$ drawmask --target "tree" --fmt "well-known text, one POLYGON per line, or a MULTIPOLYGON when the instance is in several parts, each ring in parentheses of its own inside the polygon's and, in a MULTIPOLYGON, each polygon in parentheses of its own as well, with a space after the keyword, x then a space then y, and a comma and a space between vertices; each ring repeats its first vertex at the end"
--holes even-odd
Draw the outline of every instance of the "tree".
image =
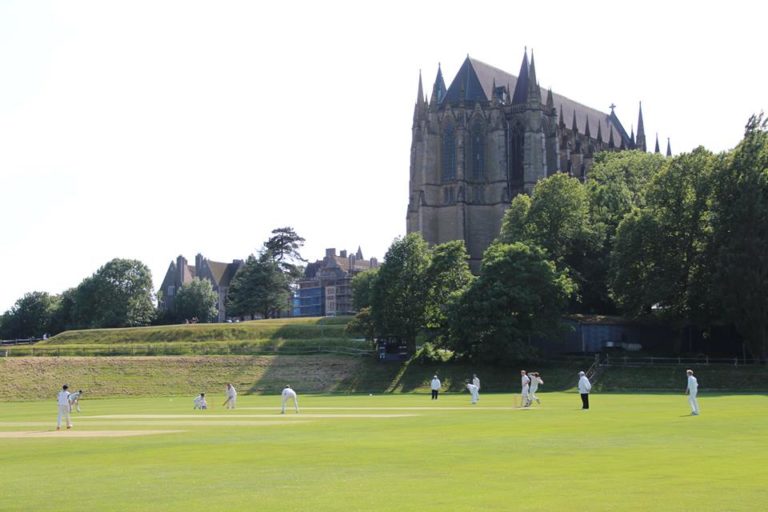
POLYGON ((0 339, 15 339, 41 337, 43 334, 51 332, 51 320, 58 304, 58 298, 47 293, 34 291, 26 294, 15 302, 14 306, 3 315, 2 327, 0 329, 0 339))
POLYGON ((50 321, 49 331, 53 334, 59 333, 69 329, 74 329, 80 327, 77 323, 75 316, 76 306, 77 288, 71 288, 66 290, 57 296, 56 307, 53 311, 50 321))
POLYGON ((447 332, 447 312, 451 307, 462 295, 473 281, 473 277, 468 264, 469 257, 464 242, 459 239, 435 246, 431 253, 431 259, 424 276, 424 285, 428 291, 425 309, 425 327, 441 336, 447 332))
POLYGON ((614 244, 611 268, 611 288, 618 302, 626 312, 635 315, 650 312, 653 306, 663 316, 681 328, 702 317, 708 301, 703 283, 707 281, 708 266, 706 259, 708 241, 712 175, 715 157, 702 147, 690 153, 678 155, 654 175, 645 194, 645 206, 627 215, 619 225, 614 244))
POLYGON ((505 214, 499 239, 503 243, 523 242, 543 248, 559 270, 568 271, 582 292, 582 296, 573 296, 576 301, 571 307, 575 310, 592 310, 603 306, 600 289, 605 287, 604 278, 597 273, 594 260, 598 257, 603 239, 602 234, 592 223, 589 216, 589 202, 585 188, 578 179, 571 178, 561 172, 537 183, 530 199, 520 195, 516 197, 505 214))
POLYGON ((656 291, 660 274, 658 270, 658 262, 662 260, 660 252, 664 250, 658 239, 661 229, 656 219, 649 211, 636 208, 624 217, 618 228, 611 258, 611 268, 609 276, 611 293, 619 306, 624 312, 634 316, 650 313, 657 300, 656 291))
POLYGON ((288 309, 290 302, 290 283, 287 275, 282 270, 269 251, 264 251, 258 258, 253 255, 249 256, 244 265, 231 282, 227 298, 227 311, 234 316, 249 316, 253 318, 257 313, 264 318, 276 317, 281 310, 288 309))
POLYGON ((213 290, 210 280, 195 278, 189 283, 182 285, 177 294, 174 303, 175 315, 178 320, 196 318, 201 322, 211 322, 217 320, 218 308, 218 294, 213 290))
POLYGON ((300 250, 306 240, 299 236, 292 227, 284 227, 272 230, 272 235, 264 244, 264 248, 263 253, 268 254, 279 266, 282 270, 290 276, 291 281, 301 277, 302 269, 300 264, 308 261, 300 255, 300 250))
POLYGON ((353 303, 354 309, 359 311, 370 306, 372 301, 373 286, 378 274, 378 268, 371 268, 358 273, 353 277, 351 282, 353 303))
POLYGON ((667 165, 666 159, 661 155, 636 151, 598 152, 585 184, 587 194, 590 222, 594 231, 599 234, 599 244, 590 251, 581 268, 583 278, 580 283, 581 305, 579 310, 592 313, 610 313, 615 311, 616 306, 608 284, 610 280, 609 273, 610 263, 617 229, 622 219, 634 209, 644 207, 648 185, 655 175, 667 165))
POLYGON ((656 174, 666 166, 666 160, 662 155, 637 151, 621 151, 619 152, 603 152, 596 154, 594 164, 590 170, 586 184, 591 219, 606 235, 608 244, 607 248, 609 253, 612 246, 612 239, 621 220, 635 207, 644 207, 647 186, 656 174))
POLYGON ((734 324, 743 337, 750 352, 757 359, 768 362, 768 123, 762 113, 749 119, 742 142, 724 160, 716 172, 713 211, 713 251, 715 259, 714 289, 722 304, 725 318, 734 324))
POLYGON ((536 338, 553 334, 559 330, 560 317, 575 289, 573 282, 564 271, 558 271, 543 249, 520 242, 510 244, 493 243, 485 252, 479 276, 450 311, 450 346, 459 353, 469 357, 492 361, 510 361, 524 358, 532 354, 531 342, 536 338))
POLYGON ((153 288, 151 273, 148 267, 139 260, 113 259, 97 270, 91 277, 87 278, 77 287, 74 303, 74 323, 81 327, 91 328, 106 327, 127 327, 147 325, 152 321, 155 313, 153 288))
POLYGON ((528 217, 531 207, 531 197, 526 194, 518 194, 514 198, 504 214, 499 239, 500 243, 512 243, 520 241, 527 241, 531 239, 530 229, 528 217))
POLYGON ((410 353, 414 353, 417 334, 425 326, 425 312, 428 294, 428 289, 425 285, 425 274, 430 262, 430 254, 426 243, 419 233, 411 233, 404 238, 395 240, 386 253, 384 262, 379 269, 373 288, 371 305, 374 324, 377 335, 397 338, 406 344, 410 353))
POLYGON ((365 307, 360 309, 353 319, 346 324, 345 331, 350 334, 362 336, 369 340, 373 340, 375 333, 375 328, 372 317, 370 307, 365 307))

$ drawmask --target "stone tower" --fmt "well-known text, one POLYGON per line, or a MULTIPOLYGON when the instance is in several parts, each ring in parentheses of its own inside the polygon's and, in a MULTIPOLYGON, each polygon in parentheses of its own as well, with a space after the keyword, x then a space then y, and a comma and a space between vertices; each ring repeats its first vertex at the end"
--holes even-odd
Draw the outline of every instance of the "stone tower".
POLYGON ((602 150, 635 148, 634 140, 626 132, 613 111, 607 114, 585 106, 549 90, 544 97, 536 76, 534 56, 525 51, 518 77, 467 56, 451 85, 447 89, 439 66, 429 101, 424 95, 421 73, 413 116, 407 232, 418 232, 432 245, 454 240, 464 240, 470 255, 472 270, 477 270, 485 250, 499 234, 503 215, 512 198, 518 193, 530 193, 538 181, 556 172, 566 172, 583 180, 592 164, 594 153, 602 150), (564 114, 572 118, 571 126, 567 129, 564 114), (607 144, 603 140, 603 132, 611 135, 607 144), (590 134, 596 129, 596 139, 590 134))

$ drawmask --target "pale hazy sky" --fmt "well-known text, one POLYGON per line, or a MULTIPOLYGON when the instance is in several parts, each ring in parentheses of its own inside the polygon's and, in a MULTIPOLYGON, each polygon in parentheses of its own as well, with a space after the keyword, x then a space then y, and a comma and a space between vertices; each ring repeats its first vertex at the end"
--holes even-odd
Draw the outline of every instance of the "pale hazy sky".
POLYGON ((405 233, 411 124, 420 69, 429 92, 440 61, 448 85, 467 54, 516 75, 526 46, 534 49, 540 85, 604 112, 612 102, 625 127, 636 125, 638 102, 642 100, 646 131, 651 148, 657 131, 664 151, 669 136, 674 154, 702 145, 716 152, 736 146, 750 114, 768 109, 765 23, 768 8, 756 2, 559 2, 500 2, 230 1, 0 1, 0 313, 25 293, 36 290, 57 293, 76 285, 113 257, 140 259, 150 267, 157 288, 171 260, 181 253, 192 261, 198 251, 212 260, 229 261, 256 252, 273 228, 289 225, 308 240, 302 253, 310 260, 321 258, 326 247, 355 251, 360 244, 365 256, 382 257, 394 238, 405 233))

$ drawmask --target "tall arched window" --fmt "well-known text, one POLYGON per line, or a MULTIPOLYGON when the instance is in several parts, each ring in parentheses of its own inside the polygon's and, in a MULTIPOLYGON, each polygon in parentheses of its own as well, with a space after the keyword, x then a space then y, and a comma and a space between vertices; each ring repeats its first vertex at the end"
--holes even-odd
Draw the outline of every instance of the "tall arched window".
POLYGON ((455 131, 453 125, 449 123, 444 126, 442 137, 442 181, 444 182, 456 180, 456 148, 455 131))
POLYGON ((485 144, 483 127, 480 121, 476 121, 471 127, 469 137, 470 137, 469 144, 468 161, 470 169, 470 175, 472 180, 482 180, 484 176, 484 150, 485 144))

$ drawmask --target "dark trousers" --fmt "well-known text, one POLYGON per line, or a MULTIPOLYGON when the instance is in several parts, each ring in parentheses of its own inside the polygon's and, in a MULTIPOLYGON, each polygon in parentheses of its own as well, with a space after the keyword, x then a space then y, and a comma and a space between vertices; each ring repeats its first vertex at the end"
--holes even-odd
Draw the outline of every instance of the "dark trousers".
POLYGON ((434 400, 438 399, 438 390, 432 390, 431 393, 432 393, 431 398, 434 400))
POLYGON ((587 393, 583 393, 579 396, 581 396, 582 403, 583 405, 582 409, 589 409, 589 394, 587 393))

